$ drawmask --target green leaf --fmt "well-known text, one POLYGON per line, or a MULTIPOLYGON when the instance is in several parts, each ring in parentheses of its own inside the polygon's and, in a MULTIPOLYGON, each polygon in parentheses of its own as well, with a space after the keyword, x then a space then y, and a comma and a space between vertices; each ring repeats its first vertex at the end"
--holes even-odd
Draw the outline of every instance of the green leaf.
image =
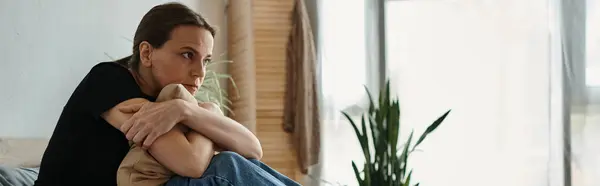
POLYGON ((390 125, 388 131, 388 136, 390 144, 391 155, 392 157, 396 157, 396 151, 394 150, 397 146, 398 144, 397 143, 399 135, 400 125, 400 107, 398 102, 394 101, 391 105, 390 113, 388 118, 388 122, 390 125))
POLYGON ((371 177, 372 174, 369 167, 370 163, 365 163, 364 165, 365 177, 364 184, 368 186, 371 186, 373 181, 373 179, 371 177))
POLYGON ((211 62, 206 65, 207 68, 212 66, 217 65, 229 63, 233 63, 233 61, 229 60, 222 60, 220 61, 215 61, 211 62))
POLYGON ((366 160, 367 160, 367 163, 371 163, 370 158, 371 160, 370 150, 369 146, 367 133, 366 129, 366 125, 365 118, 367 116, 363 116, 362 118, 361 116, 361 124, 362 124, 361 128, 362 132, 361 132, 365 138, 366 145, 363 148, 364 155, 366 160))
POLYGON ((358 170, 358 168, 356 166, 354 161, 352 161, 352 165, 355 175, 355 176, 357 180, 359 185, 364 185, 364 180, 361 178, 360 173, 358 170))
POLYGON ((404 180, 404 185, 410 185, 412 173, 412 170, 411 170, 408 175, 405 181, 404 180))
MULTIPOLYGON (((365 133, 364 135, 359 132, 358 128, 355 123, 347 113, 343 112, 342 113, 348 120, 352 126, 355 132, 360 144, 363 151, 364 157, 365 155, 365 160, 369 161, 370 159, 368 155, 368 141, 367 136, 365 133)), ((369 171, 369 167, 365 167, 365 171, 369 171)))
POLYGON ((225 74, 214 74, 216 75, 212 76, 212 79, 228 79, 232 77, 231 75, 225 74))
POLYGON ((371 134, 371 138, 373 143, 373 145, 375 152, 375 157, 374 155, 375 162, 379 161, 381 159, 381 155, 378 152, 381 146, 380 144, 381 144, 379 136, 379 132, 377 128, 375 126, 375 121, 373 117, 368 115, 367 114, 369 126, 371 134))
POLYGON ((371 185, 371 178, 370 178, 372 170, 375 168, 371 166, 371 160, 370 149, 368 139, 368 135, 366 129, 365 117, 367 117, 368 116, 364 116, 362 117, 361 118, 361 122, 362 126, 361 126, 363 137, 363 142, 360 144, 364 144, 363 148, 363 152, 365 159, 365 166, 364 164, 365 176, 366 184, 369 185, 371 185))
POLYGON ((406 168, 408 163, 407 161, 410 154, 409 148, 411 145, 412 137, 413 139, 414 129, 410 134, 408 139, 404 146, 404 148, 400 156, 399 160, 401 165, 400 172, 401 172, 400 175, 401 175, 400 179, 404 179, 405 178, 406 168))
POLYGON ((357 139, 358 137, 360 144, 361 142, 361 147, 364 147, 362 140, 362 135, 358 129, 355 123, 351 118, 346 112, 342 112, 342 113, 346 118, 352 126, 354 131, 357 136, 357 139))
MULTIPOLYGON (((395 149, 397 147, 397 143, 399 135, 399 114, 398 109, 399 111, 399 106, 396 101, 392 101, 387 118, 387 125, 388 123, 387 132, 387 141, 385 147, 389 154, 390 160, 395 161, 396 157, 397 157, 397 153, 395 149)), ((392 185, 394 181, 391 179, 393 174, 395 173, 392 171, 396 169, 396 165, 393 163, 388 163, 389 171, 389 184, 392 185)))
MULTIPOLYGON (((391 98, 390 96, 389 79, 386 83, 384 90, 383 88, 384 96, 381 103, 380 102, 380 107, 387 108, 389 108, 390 104, 390 100, 391 98)), ((386 113, 385 115, 387 115, 386 113)))
MULTIPOLYGON (((401 166, 401 163, 400 158, 396 157, 393 157, 393 159, 394 161, 392 162, 394 165, 395 170, 393 170, 393 174, 395 175, 396 179, 397 182, 400 183, 402 182, 401 178, 404 176, 402 175, 404 171, 401 166)), ((399 185, 401 184, 396 184, 399 185)))
POLYGON ((416 144, 414 146, 412 150, 410 151, 414 151, 414 150, 418 145, 422 143, 422 141, 426 138, 428 134, 434 131, 443 121, 448 115, 451 111, 452 110, 449 110, 441 116, 432 123, 424 132, 420 137, 416 144))
POLYGON ((235 91, 236 95, 236 98, 239 98, 239 95, 240 93, 236 83, 235 82, 233 78, 234 77, 230 77, 229 79, 234 91, 235 91))
MULTIPOLYGON (((218 91, 219 89, 218 99, 219 97, 219 103, 223 103, 223 94, 220 93, 220 92, 222 89, 220 85, 220 84, 216 78, 215 80, 215 84, 218 91)), ((214 72, 212 72, 214 76, 215 76, 219 75, 217 73, 213 71, 214 72)))
POLYGON ((369 102, 369 106, 368 113, 370 114, 374 112, 375 111, 375 107, 373 99, 371 93, 367 87, 365 85, 364 87, 366 92, 368 96, 369 102))
POLYGON ((235 114, 231 108, 225 105, 223 105, 224 110, 225 110, 231 114, 233 116, 235 116, 235 114))

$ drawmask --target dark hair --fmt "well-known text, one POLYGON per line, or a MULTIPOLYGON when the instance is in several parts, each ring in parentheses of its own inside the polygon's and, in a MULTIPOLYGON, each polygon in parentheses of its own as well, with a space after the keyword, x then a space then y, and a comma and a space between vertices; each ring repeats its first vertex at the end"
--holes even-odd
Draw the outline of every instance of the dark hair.
POLYGON ((155 48, 160 48, 164 43, 170 39, 172 30, 178 26, 185 25, 194 25, 205 29, 209 31, 214 38, 215 34, 215 28, 208 24, 204 18, 199 14, 195 12, 188 7, 182 4, 174 2, 163 4, 154 7, 146 13, 140 22, 135 33, 133 41, 133 54, 124 58, 117 60, 116 62, 129 68, 136 72, 139 70, 140 56, 139 46, 144 40, 155 48))

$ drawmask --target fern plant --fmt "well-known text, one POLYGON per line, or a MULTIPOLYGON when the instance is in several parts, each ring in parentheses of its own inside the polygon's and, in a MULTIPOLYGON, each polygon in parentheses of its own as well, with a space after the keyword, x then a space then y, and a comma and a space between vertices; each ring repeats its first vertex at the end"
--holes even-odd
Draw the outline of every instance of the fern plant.
MULTIPOLYGON (((359 185, 364 186, 411 186, 411 181, 412 169, 408 168, 408 159, 412 152, 414 152, 418 145, 422 143, 425 138, 438 127, 450 112, 450 109, 433 122, 418 139, 414 144, 413 141, 413 130, 410 134, 406 142, 398 149, 398 140, 400 132, 400 111, 399 102, 397 97, 390 97, 389 82, 388 80, 385 86, 380 90, 379 95, 378 104, 375 103, 369 90, 365 88, 369 98, 369 105, 368 112, 361 117, 361 129, 359 130, 357 125, 346 112, 342 112, 345 117, 349 120, 356 134, 362 149, 365 161, 362 171, 359 171, 354 161, 352 161, 352 167, 359 185), (370 148, 374 149, 374 154, 371 154, 370 148), (366 132, 370 130, 370 135, 366 132)), ((413 185, 418 186, 419 182, 413 185)))
POLYGON ((233 113, 231 109, 227 106, 232 103, 229 98, 226 88, 221 86, 220 81, 221 79, 225 79, 229 81, 234 91, 238 90, 236 85, 231 75, 224 73, 220 73, 215 71, 208 68, 214 65, 222 65, 233 61, 224 60, 222 61, 215 61, 208 64, 203 84, 199 88, 199 90, 194 97, 199 101, 204 102, 211 102, 215 103, 224 111, 229 111, 229 113, 233 113))

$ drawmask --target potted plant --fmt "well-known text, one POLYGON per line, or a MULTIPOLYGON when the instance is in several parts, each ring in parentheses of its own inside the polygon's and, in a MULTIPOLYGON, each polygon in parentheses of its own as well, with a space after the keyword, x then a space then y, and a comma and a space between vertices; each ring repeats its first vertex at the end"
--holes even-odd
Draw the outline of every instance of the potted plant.
MULTIPOLYGON (((407 140, 402 146, 398 148, 398 142, 400 126, 400 109, 399 102, 397 97, 390 97, 389 82, 388 80, 385 86, 380 90, 378 102, 375 104, 371 94, 368 89, 366 89, 369 99, 369 105, 368 112, 362 116, 360 130, 357 125, 346 112, 342 112, 345 117, 349 120, 356 134, 361 146, 365 159, 365 163, 362 171, 359 171, 354 161, 352 161, 352 166, 359 185, 364 186, 407 186, 411 185, 411 181, 412 169, 408 168, 408 158, 418 145, 422 143, 425 138, 438 127, 450 112, 450 109, 433 122, 421 135, 415 143, 413 143, 413 130, 410 134, 407 140), (369 151, 372 147, 373 151, 369 151)), ((420 185, 417 182, 415 186, 420 185)))

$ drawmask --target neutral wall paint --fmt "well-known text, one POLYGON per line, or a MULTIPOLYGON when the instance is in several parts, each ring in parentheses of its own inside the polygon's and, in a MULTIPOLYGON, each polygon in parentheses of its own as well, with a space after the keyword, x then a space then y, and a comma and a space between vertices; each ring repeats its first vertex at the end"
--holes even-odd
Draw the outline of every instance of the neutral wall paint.
MULTIPOLYGON (((63 107, 76 86, 89 71, 92 66, 100 62, 110 60, 108 56, 119 58, 131 54, 131 39, 142 16, 153 6, 168 1, 164 0, 96 0, 90 1, 66 0, 43 1, 39 0, 2 0, 0 6, 0 137, 50 137, 63 107)), ((202 14, 224 34, 217 34, 214 55, 225 54, 226 45, 225 0, 189 0, 181 1, 202 14)))

